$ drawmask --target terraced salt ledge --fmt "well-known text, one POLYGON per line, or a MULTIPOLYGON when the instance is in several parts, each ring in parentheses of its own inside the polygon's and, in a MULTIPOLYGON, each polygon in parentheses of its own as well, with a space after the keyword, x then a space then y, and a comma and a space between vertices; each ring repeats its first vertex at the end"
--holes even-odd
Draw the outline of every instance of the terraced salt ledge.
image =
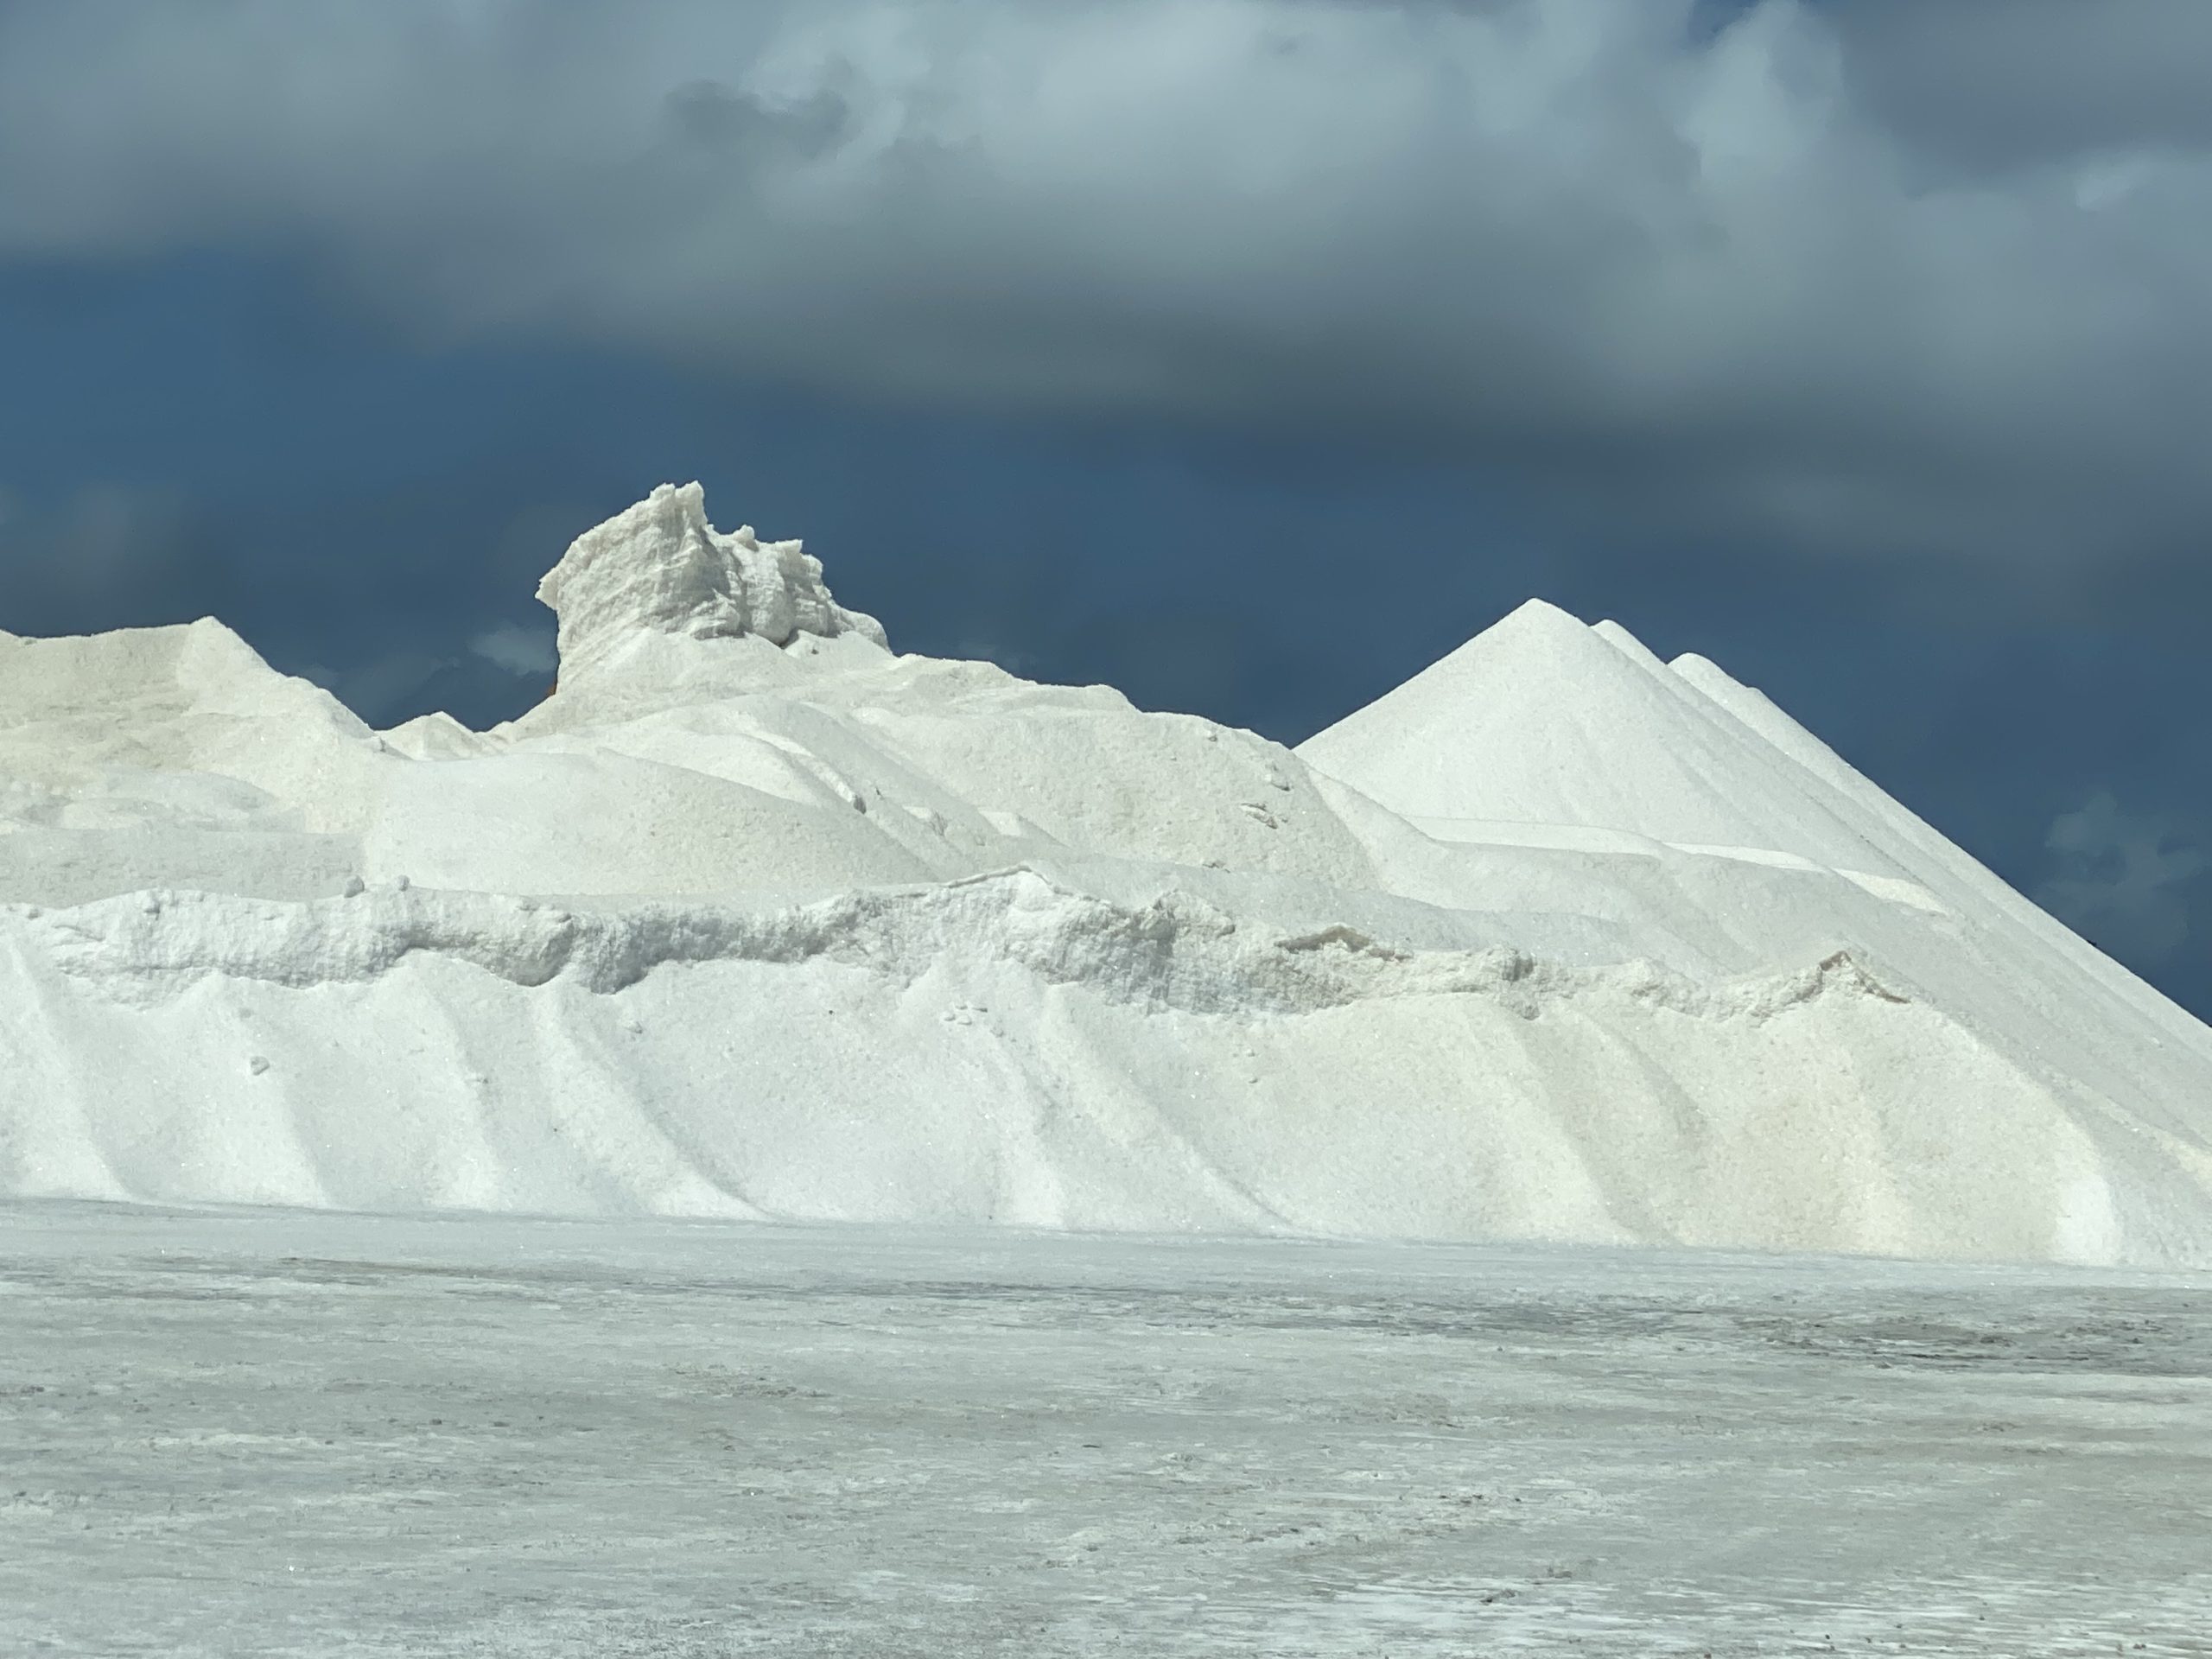
POLYGON ((1725 859, 1781 869, 1834 875, 1851 882, 1873 896, 1937 913, 1945 913, 1943 903, 1924 886, 1902 878, 1857 870, 1829 868, 1796 854, 1770 849, 1656 841, 1626 831, 1585 826, 1410 816, 1406 821, 1436 841, 1459 845, 1533 848, 1659 858, 1670 852, 1694 857, 1725 859))

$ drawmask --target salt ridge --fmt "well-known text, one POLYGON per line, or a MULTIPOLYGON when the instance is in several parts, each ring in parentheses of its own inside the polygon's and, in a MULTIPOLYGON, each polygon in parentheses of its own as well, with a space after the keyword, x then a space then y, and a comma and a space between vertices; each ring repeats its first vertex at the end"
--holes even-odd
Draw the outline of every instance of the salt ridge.
POLYGON ((484 734, 435 715, 379 734, 212 622, 61 641, 0 637, 0 1192, 134 1199, 872 1219, 1588 1239, 2212 1267, 2212 1033, 2006 888, 1751 690, 1698 658, 1662 664, 1624 630, 1533 604, 1297 752, 1189 716, 1141 714, 1110 689, 1035 686, 988 665, 893 655, 874 620, 838 605, 800 545, 712 529, 697 486, 667 487, 578 539, 540 588, 560 619, 560 688, 523 720, 484 734))
POLYGON ((1341 923, 1296 934, 1240 928, 1234 916, 1191 895, 1172 892, 1141 907, 1116 905, 1022 868, 926 887, 858 892, 786 909, 649 904, 611 912, 580 912, 528 899, 406 890, 299 904, 269 904, 199 891, 149 892, 54 912, 20 906, 8 920, 11 942, 99 994, 137 1007, 178 999, 208 978, 302 988, 376 980, 419 954, 457 959, 518 986, 538 986, 563 976, 595 994, 623 990, 670 964, 832 961, 911 986, 956 952, 1019 967, 1047 984, 1077 984, 1114 1000, 1210 1015, 1299 1014, 1382 996, 1486 995, 1532 1018, 1552 999, 1609 988, 1694 1018, 1761 1018, 1832 991, 1904 1002, 1841 950, 1804 969, 1708 982, 1638 961, 1580 969, 1539 960, 1505 944, 1452 950, 1400 949, 1341 923))

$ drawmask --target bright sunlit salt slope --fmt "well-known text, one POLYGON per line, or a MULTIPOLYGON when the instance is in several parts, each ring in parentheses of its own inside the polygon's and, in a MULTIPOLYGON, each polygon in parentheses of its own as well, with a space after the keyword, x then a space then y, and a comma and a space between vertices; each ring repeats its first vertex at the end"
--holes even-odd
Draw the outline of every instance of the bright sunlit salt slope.
POLYGON ((1141 713, 1111 689, 1036 686, 987 664, 893 654, 877 622, 836 603, 800 544, 711 529, 697 486, 668 487, 578 539, 539 588, 560 619, 559 690, 524 719, 481 734, 438 715, 378 734, 212 622, 79 639, 0 639, 0 1187, 20 1195, 605 1214, 652 1213, 1683 1243, 2212 1267, 2212 1033, 2006 888, 1752 691, 1698 658, 1663 664, 1623 631, 1533 603, 1297 752, 1190 716, 1141 713))

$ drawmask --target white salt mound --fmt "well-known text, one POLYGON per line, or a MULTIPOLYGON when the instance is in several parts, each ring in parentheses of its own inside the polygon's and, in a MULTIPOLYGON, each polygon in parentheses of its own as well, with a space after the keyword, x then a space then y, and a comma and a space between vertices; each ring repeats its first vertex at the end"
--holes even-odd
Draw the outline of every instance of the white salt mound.
POLYGON ((575 542, 539 589, 560 617, 559 690, 524 719, 482 734, 437 715, 379 734, 212 622, 76 639, 0 639, 0 1192, 124 1200, 925 1221, 1656 1243, 2212 1268, 2212 1033, 2011 891, 1753 692, 1699 658, 1663 664, 1623 630, 1533 603, 1296 752, 1196 718, 1140 713, 1110 689, 1032 685, 989 665, 893 655, 877 623, 836 603, 800 544, 713 530, 696 486, 666 487, 575 542))

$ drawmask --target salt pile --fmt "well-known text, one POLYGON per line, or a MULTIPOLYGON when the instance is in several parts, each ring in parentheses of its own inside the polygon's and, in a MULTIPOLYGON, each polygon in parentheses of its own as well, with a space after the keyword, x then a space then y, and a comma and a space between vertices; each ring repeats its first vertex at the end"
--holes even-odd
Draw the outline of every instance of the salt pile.
POLYGON ((0 639, 0 1192, 121 1199, 592 1214, 650 1213, 1686 1243, 2212 1267, 2212 1033, 2015 894, 1751 690, 1698 658, 1662 664, 1622 630, 1534 603, 1296 752, 1194 717, 1140 713, 1112 690, 1035 685, 987 664, 893 654, 874 620, 838 606, 801 546, 711 529, 697 486, 668 487, 577 540, 539 589, 560 619, 559 690, 523 719, 480 734, 438 715, 378 734, 211 621, 73 639, 0 639))

